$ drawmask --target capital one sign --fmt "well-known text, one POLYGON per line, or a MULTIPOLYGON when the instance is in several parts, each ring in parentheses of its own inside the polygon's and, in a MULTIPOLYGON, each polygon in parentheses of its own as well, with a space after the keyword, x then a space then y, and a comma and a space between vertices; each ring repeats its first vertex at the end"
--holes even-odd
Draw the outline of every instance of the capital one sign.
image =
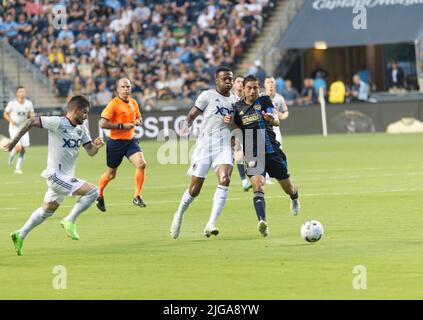
POLYGON ((346 8, 365 7, 370 8, 374 8, 380 6, 392 6, 399 5, 404 6, 419 5, 423 5, 423 0, 314 0, 312 5, 314 9, 318 11, 325 10, 330 10, 346 8))

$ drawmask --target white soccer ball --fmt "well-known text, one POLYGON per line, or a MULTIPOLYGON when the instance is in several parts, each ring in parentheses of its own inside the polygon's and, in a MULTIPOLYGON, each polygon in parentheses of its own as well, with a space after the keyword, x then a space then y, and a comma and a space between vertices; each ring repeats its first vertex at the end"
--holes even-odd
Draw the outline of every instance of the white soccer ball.
POLYGON ((321 239, 324 233, 324 230, 322 225, 319 221, 315 220, 309 220, 304 223, 301 227, 301 234, 302 238, 308 242, 315 242, 321 239))

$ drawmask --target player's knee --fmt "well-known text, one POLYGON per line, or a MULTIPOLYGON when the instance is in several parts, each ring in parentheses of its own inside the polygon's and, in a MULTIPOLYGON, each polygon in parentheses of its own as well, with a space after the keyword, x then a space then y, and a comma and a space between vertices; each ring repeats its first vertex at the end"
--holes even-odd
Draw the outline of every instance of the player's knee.
POLYGON ((226 174, 219 177, 219 185, 225 186, 229 186, 230 182, 230 176, 226 174))
POLYGON ((189 195, 190 193, 191 197, 196 197, 200 194, 201 188, 202 187, 195 186, 191 186, 189 190, 189 195))
POLYGON ((108 172, 107 175, 108 180, 112 180, 115 179, 116 175, 116 172, 112 171, 113 172, 108 172))
POLYGON ((143 170, 144 169, 145 169, 147 165, 146 161, 141 161, 138 167, 138 168, 143 170))
POLYGON ((97 199, 99 190, 97 187, 95 187, 92 189, 83 196, 85 198, 86 198, 88 202, 92 203, 97 199))

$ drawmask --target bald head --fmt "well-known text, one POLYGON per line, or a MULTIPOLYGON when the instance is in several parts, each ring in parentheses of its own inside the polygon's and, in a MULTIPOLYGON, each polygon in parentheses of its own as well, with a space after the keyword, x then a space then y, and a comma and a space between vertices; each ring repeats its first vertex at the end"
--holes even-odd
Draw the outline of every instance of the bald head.
POLYGON ((131 84, 128 78, 122 78, 117 81, 117 90, 118 96, 122 99, 126 101, 128 100, 131 94, 132 88, 131 89, 131 84))

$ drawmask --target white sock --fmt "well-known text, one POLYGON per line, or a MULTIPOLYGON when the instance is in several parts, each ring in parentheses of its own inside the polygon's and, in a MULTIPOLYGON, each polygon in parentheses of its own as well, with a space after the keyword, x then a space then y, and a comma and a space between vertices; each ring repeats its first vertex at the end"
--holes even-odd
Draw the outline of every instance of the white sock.
POLYGON ((49 217, 53 215, 55 213, 51 211, 46 211, 41 207, 40 207, 33 212, 30 217, 22 228, 19 230, 21 239, 24 239, 30 231, 40 224, 49 217))
POLYGON ((13 161, 16 154, 16 152, 14 148, 10 151, 9 158, 9 163, 11 164, 13 161))
POLYGON ((68 221, 74 224, 76 220, 81 213, 88 209, 98 196, 98 188, 94 188, 86 194, 80 198, 74 206, 69 215, 64 218, 64 220, 68 221))
POLYGON ((16 167, 17 170, 21 170, 22 168, 22 164, 24 159, 24 155, 20 154, 17 160, 16 167))
POLYGON ((213 205, 210 217, 208 224, 215 225, 222 210, 223 210, 228 194, 228 187, 219 185, 218 186, 215 192, 213 201, 213 205))
POLYGON ((188 190, 186 190, 182 198, 177 212, 181 215, 183 215, 195 198, 190 195, 188 190))

